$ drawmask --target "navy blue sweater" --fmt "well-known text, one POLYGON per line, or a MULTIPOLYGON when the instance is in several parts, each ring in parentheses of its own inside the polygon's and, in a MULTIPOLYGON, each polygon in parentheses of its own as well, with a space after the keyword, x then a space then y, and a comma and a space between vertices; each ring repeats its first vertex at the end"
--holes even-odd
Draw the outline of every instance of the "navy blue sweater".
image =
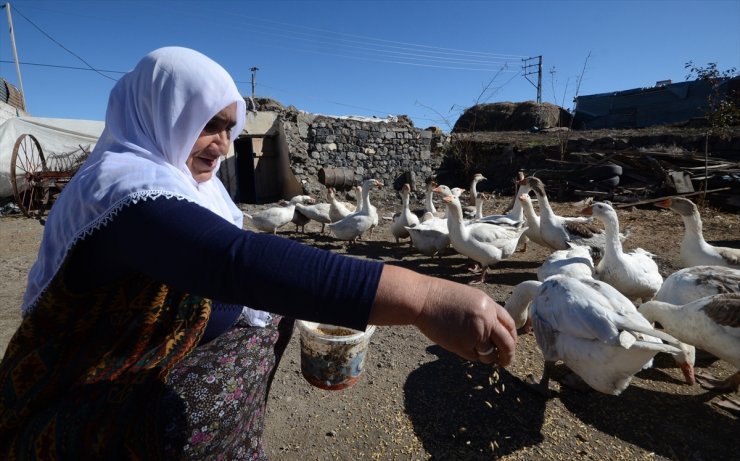
POLYGON ((201 206, 183 200, 160 198, 131 205, 121 210, 114 220, 79 244, 69 263, 71 288, 86 289, 110 282, 127 273, 142 273, 177 290, 216 300, 203 341, 207 341, 228 329, 241 312, 241 305, 291 317, 339 325, 361 330, 365 329, 382 270, 382 263, 345 256, 311 247, 277 236, 242 230, 201 206))

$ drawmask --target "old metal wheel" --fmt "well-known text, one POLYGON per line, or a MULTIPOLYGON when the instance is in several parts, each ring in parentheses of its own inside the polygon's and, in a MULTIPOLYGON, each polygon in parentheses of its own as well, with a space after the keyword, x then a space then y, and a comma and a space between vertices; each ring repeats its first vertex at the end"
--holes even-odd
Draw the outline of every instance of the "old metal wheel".
POLYGON ((25 216, 34 218, 39 217, 43 214, 45 202, 44 194, 49 192, 45 189, 43 174, 46 170, 46 162, 39 142, 33 135, 24 134, 17 139, 12 153, 10 170, 11 180, 15 201, 25 216))

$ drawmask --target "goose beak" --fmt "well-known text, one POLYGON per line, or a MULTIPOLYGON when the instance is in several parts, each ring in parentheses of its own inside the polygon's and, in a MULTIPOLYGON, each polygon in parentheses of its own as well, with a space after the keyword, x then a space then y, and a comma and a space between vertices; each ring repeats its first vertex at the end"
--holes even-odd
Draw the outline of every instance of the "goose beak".
POLYGON ((670 199, 665 199, 654 203, 655 206, 662 208, 670 208, 671 203, 671 199, 669 198, 670 199))
POLYGON ((680 363, 680 367, 684 376, 685 380, 687 384, 691 385, 695 384, 694 368, 689 362, 685 362, 681 364, 680 363))
POLYGON ((587 216, 592 216, 593 212, 593 207, 594 206, 590 205, 581 210, 580 213, 581 214, 587 216))

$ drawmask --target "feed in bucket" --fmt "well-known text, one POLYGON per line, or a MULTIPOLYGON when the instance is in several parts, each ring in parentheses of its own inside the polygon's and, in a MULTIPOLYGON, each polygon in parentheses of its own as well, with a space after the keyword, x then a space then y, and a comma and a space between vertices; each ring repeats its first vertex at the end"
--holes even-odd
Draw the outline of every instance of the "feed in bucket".
POLYGON ((344 389, 353 385, 358 381, 363 371, 370 337, 375 330, 375 326, 369 326, 365 332, 332 325, 298 320, 297 322, 300 333, 301 351, 301 370, 304 377, 309 383, 319 388, 329 390, 337 390, 344 389))

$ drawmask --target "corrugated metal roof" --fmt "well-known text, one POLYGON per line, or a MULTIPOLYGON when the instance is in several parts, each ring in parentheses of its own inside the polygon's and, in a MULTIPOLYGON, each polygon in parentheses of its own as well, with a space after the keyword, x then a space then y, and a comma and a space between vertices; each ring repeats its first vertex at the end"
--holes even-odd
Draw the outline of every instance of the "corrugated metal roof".
MULTIPOLYGON (((639 128, 656 125, 664 125, 684 123, 696 118, 705 116, 712 87, 706 80, 696 80, 645 88, 639 88, 576 97, 576 108, 574 118, 574 127, 581 129, 620 128, 639 128)), ((722 81, 718 91, 726 93, 729 88, 734 88, 740 81, 740 76, 722 81)))
POLYGON ((25 106, 23 103, 23 98, 19 90, 13 85, 6 80, 0 76, 0 100, 21 110, 25 111, 25 106))

